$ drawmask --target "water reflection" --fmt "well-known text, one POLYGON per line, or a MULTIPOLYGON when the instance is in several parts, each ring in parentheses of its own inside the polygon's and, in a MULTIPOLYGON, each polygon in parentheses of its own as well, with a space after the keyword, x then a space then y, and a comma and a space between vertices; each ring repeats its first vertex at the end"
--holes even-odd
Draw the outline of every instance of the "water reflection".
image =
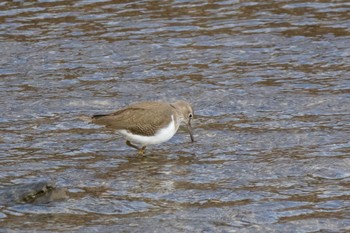
POLYGON ((350 62, 349 31, 349 4, 345 1, 272 1, 268 2, 238 1, 151 1, 133 2, 97 1, 17 1, 0 3, 0 45, 2 53, 0 57, 0 105, 2 112, 0 119, 0 178, 2 186, 33 183, 42 178, 51 178, 59 188, 67 188, 69 199, 42 205, 30 204, 9 205, 5 203, 0 206, 0 230, 5 231, 24 231, 33 230, 54 231, 63 230, 80 232, 93 231, 155 231, 162 228, 172 232, 221 231, 242 231, 246 232, 267 231, 347 231, 349 224, 347 214, 349 187, 349 82, 347 76, 350 62), (139 158, 115 133, 88 123, 85 118, 99 112, 111 112, 137 100, 170 100, 183 99, 193 103, 196 115, 194 124, 196 144, 188 143, 187 133, 182 129, 170 142, 150 147, 147 158, 139 158))

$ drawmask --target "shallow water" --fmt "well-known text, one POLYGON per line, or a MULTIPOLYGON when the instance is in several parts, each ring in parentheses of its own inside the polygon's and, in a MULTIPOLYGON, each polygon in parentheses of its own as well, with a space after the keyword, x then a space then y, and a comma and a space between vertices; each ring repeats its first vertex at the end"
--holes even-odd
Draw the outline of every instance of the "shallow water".
POLYGON ((39 0, 35 1, 7 1, 0 4, 0 109, 0 186, 29 183, 51 178, 58 187, 67 188, 68 199, 47 204, 0 205, 0 231, 149 232, 339 232, 350 231, 350 156, 350 80, 350 4, 346 1, 207 1, 141 1, 132 3, 116 1, 54 1, 39 0), (148 148, 146 158, 137 157, 135 150, 126 146, 124 140, 114 132, 86 122, 84 117, 99 113, 107 113, 131 103, 143 100, 172 100, 183 99, 192 103, 195 109, 194 131, 196 142, 192 144, 185 130, 181 130, 169 142, 148 148))

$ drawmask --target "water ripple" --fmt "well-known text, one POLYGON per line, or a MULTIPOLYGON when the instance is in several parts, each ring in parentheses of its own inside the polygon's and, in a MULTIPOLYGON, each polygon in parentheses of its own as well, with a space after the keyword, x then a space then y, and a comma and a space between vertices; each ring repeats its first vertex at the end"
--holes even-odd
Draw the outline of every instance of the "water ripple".
POLYGON ((0 231, 64 231, 85 232, 94 231, 159 232, 159 229, 172 232, 232 231, 245 232, 296 231, 301 232, 330 231, 349 232, 348 206, 349 186, 349 113, 350 106, 348 73, 350 61, 349 30, 349 3, 344 1, 296 2, 286 0, 265 2, 249 1, 141 1, 137 2, 40 0, 6 2, 0 3, 0 45, 2 53, 0 60, 0 182, 5 185, 28 183, 47 177, 55 181, 57 186, 67 188, 69 199, 42 205, 31 204, 5 205, 0 207, 0 231), (183 98, 193 104, 195 110, 194 131, 196 143, 189 143, 188 135, 182 128, 169 142, 149 147, 146 158, 137 157, 134 150, 126 146, 124 140, 114 132, 89 123, 89 117, 94 114, 111 112, 128 104, 143 100, 157 100, 172 101, 183 98))

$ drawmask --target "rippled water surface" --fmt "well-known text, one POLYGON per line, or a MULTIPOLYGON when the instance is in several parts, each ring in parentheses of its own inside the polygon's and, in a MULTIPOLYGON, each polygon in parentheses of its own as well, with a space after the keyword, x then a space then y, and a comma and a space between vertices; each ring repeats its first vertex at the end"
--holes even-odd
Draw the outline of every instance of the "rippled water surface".
POLYGON ((350 34, 350 5, 348 1, 290 1, 284 0, 266 1, 116 1, 21 0, 0 2, 0 187, 4 188, 20 184, 28 184, 48 179, 67 191, 68 199, 41 204, 0 204, 0 231, 37 232, 65 231, 82 232, 325 232, 346 232, 350 231, 350 34), (93 114, 110 112, 131 103, 143 100, 159 100, 172 101, 181 98, 192 103, 195 109, 194 131, 196 143, 189 143, 189 135, 182 129, 169 142, 149 147, 145 158, 137 157, 135 150, 126 146, 124 140, 114 132, 89 123, 85 119, 93 114))

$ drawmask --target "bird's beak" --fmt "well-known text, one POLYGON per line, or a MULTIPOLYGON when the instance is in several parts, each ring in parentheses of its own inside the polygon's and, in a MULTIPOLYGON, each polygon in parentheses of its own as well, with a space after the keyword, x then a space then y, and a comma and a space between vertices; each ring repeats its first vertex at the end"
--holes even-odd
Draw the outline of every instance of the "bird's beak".
POLYGON ((191 141, 192 142, 194 142, 194 138, 192 133, 191 120, 189 120, 187 124, 187 128, 190 135, 191 141))

